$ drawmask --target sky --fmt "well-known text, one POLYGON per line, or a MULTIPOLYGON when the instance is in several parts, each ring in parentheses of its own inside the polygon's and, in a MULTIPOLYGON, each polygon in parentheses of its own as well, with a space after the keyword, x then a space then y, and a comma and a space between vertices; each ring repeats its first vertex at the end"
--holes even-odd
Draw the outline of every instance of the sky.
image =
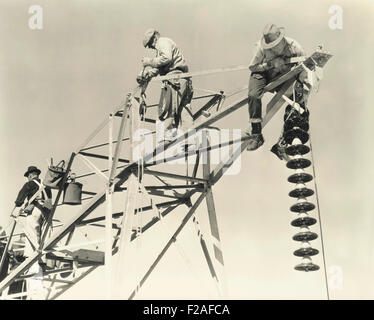
MULTIPOLYGON (((368 0, 268 1, 246 0, 223 1, 167 0, 152 1, 78 0, 51 1, 0 0, 0 137, 1 151, 0 225, 7 227, 11 221, 9 215, 18 191, 25 181, 23 175, 29 165, 37 165, 44 173, 47 168, 46 159, 67 160, 71 153, 124 98, 134 87, 136 76, 141 69, 141 57, 153 55, 142 47, 143 34, 150 26, 158 29, 162 35, 172 38, 181 49, 192 72, 250 63, 254 42, 260 39, 263 27, 270 22, 285 27, 286 35, 297 40, 309 54, 320 44, 335 56, 327 63, 319 91, 310 98, 309 105, 311 112, 310 127, 328 274, 330 278, 330 299, 373 299, 374 238, 371 231, 374 226, 372 195, 373 170, 371 145, 373 113, 370 96, 372 81, 374 39, 368 35, 373 28, 374 3, 368 0), (30 6, 36 4, 43 8, 43 30, 29 29, 30 6), (343 27, 334 30, 329 27, 329 7, 339 5, 343 10, 343 27), (343 282, 335 281, 338 274, 343 282)), ((240 162, 242 168, 238 174, 224 177, 212 188, 220 227, 229 299, 326 299, 322 254, 312 260, 321 266, 321 271, 311 273, 297 272, 292 268, 301 261, 292 254, 299 244, 291 239, 297 230, 289 225, 294 216, 288 209, 295 202, 287 196, 292 187, 286 180, 292 172, 269 151, 279 136, 283 117, 280 111, 264 129, 265 145, 256 152, 243 152, 240 162)), ((138 299, 195 299, 216 298, 216 293, 200 249, 193 225, 188 224, 181 234, 178 247, 173 246, 139 293, 138 299), (181 249, 190 262, 186 264, 180 253, 181 249)), ((167 232, 158 225, 129 251, 137 256, 129 266, 127 291, 131 291, 134 280, 151 262, 167 239, 167 232)), ((249 74, 246 70, 192 79, 195 88, 232 92, 247 86, 249 74)), ((93 273, 61 297, 67 299, 104 299, 104 274, 102 269, 93 273)), ((247 107, 243 107, 219 123, 221 127, 245 130, 248 125, 247 107)), ((185 210, 165 219, 168 230, 175 230, 185 210)), ((79 209, 75 207, 58 210, 58 217, 62 222, 79 209)), ((156 83, 149 87, 148 100, 158 102, 159 87, 156 83)), ((203 230, 208 230, 205 204, 197 212, 203 230)), ((104 182, 99 179, 83 182, 87 188, 91 183, 100 189, 104 182)), ((321 251, 320 239, 311 243, 321 251)), ((320 235, 319 224, 310 228, 320 235)), ((120 199, 115 203, 120 207, 124 202, 120 199)), ((246 92, 236 97, 245 97, 246 92)))

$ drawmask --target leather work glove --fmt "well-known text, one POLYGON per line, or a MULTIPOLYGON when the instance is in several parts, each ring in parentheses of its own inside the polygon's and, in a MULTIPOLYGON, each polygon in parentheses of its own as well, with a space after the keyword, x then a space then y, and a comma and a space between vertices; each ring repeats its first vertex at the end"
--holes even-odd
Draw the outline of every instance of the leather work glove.
POLYGON ((303 70, 299 75, 298 80, 303 83, 308 83, 308 74, 306 70, 303 70))
POLYGON ((142 60, 143 67, 150 66, 151 58, 147 57, 144 57, 142 60))
POLYGON ((21 214, 23 213, 23 209, 19 209, 21 210, 16 211, 18 210, 13 210, 11 214, 11 217, 16 218, 21 214))
POLYGON ((271 61, 271 65, 276 69, 280 69, 285 65, 285 61, 280 57, 278 57, 276 58, 271 61))
POLYGON ((142 85, 146 83, 146 81, 145 77, 144 77, 140 75, 138 75, 136 79, 137 83, 140 85, 142 85))
POLYGON ((272 66, 270 62, 266 62, 264 63, 256 64, 248 67, 251 72, 263 72, 272 68, 272 66))
POLYGON ((158 69, 153 67, 147 66, 148 67, 144 67, 142 73, 141 71, 136 79, 136 81, 139 83, 137 84, 143 85, 147 84, 151 79, 159 74, 159 70, 158 69))
POLYGON ((147 72, 148 68, 144 68, 142 72, 140 72, 136 79, 137 83, 140 85, 145 85, 148 81, 149 83, 150 78, 151 78, 149 74, 149 72, 147 72))

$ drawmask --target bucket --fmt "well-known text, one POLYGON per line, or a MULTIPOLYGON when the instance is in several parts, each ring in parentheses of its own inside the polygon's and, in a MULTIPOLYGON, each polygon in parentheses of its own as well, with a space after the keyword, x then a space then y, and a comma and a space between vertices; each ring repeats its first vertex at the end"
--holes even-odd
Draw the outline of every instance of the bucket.
MULTIPOLYGON (((73 272, 70 271, 66 272, 60 273, 60 277, 63 279, 64 279, 70 276, 72 273, 73 272)), ((65 262, 63 263, 61 268, 66 268, 68 267, 73 268, 73 263, 71 262, 65 262)))
POLYGON ((56 260, 52 259, 46 259, 46 263, 45 261, 47 268, 52 269, 54 269, 56 266, 56 260))
POLYGON ((49 187, 52 189, 59 189, 61 185, 63 179, 66 173, 66 171, 64 168, 65 164, 64 160, 60 161, 60 162, 57 166, 53 166, 53 163, 51 159, 51 164, 48 169, 44 178, 43 183, 44 185, 49 187))
MULTIPOLYGON (((56 261, 56 265, 57 269, 60 269, 69 268, 73 269, 73 262, 71 261, 68 262, 56 261)), ((73 272, 71 271, 65 271, 67 272, 63 272, 59 273, 60 278, 64 279, 70 276, 73 272)))
POLYGON ((64 190, 63 200, 63 204, 76 205, 80 205, 81 203, 82 189, 82 184, 78 182, 70 182, 65 185, 64 190))

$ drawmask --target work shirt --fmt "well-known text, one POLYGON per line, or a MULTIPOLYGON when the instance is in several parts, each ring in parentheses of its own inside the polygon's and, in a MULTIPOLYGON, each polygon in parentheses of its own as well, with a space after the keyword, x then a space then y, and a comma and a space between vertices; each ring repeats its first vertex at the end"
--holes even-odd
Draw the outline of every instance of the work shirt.
MULTIPOLYGON (((32 180, 27 182, 26 182, 20 191, 19 192, 16 201, 15 200, 16 207, 21 207, 27 197, 28 201, 39 189, 39 185, 32 180)), ((49 187, 45 187, 45 191, 48 198, 52 198, 52 195, 51 190, 49 187)), ((44 199, 44 196, 42 192, 41 194, 41 198, 44 199)), ((39 183, 40 183, 40 179, 36 179, 39 183)))
MULTIPOLYGON (((254 54, 249 66, 251 66, 268 62, 272 60, 277 57, 280 57, 284 59, 300 56, 305 56, 305 52, 301 46, 297 41, 293 39, 288 37, 284 37, 286 41, 287 45, 285 47, 283 51, 280 55, 276 52, 271 49, 273 48, 267 49, 263 49, 261 46, 261 41, 258 41, 255 45, 254 54)), ((273 69, 266 72, 270 78, 274 77, 275 75, 280 73, 281 70, 273 69)), ((282 72, 283 71, 289 71, 286 69, 282 68, 282 72)), ((292 65, 288 68, 291 69, 292 65)))
POLYGON ((173 71, 179 70, 183 72, 188 72, 188 67, 184 58, 180 50, 176 45, 174 41, 168 38, 164 37, 160 37, 157 41, 155 45, 155 50, 156 48, 157 53, 155 58, 151 59, 150 66, 158 69, 158 73, 161 75, 165 75, 173 71))

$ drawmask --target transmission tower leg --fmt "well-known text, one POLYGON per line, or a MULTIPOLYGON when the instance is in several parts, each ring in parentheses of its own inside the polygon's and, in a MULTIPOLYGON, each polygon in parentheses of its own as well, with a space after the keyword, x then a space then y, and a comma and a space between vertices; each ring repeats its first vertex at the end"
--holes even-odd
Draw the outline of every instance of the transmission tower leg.
POLYGON ((0 268, 0 272, 2 272, 4 264, 6 260, 8 252, 8 249, 13 236, 14 231, 16 226, 16 220, 14 220, 12 226, 11 231, 8 238, 6 245, 3 251, 3 253, 1 257, 0 268))
MULTIPOLYGON (((128 184, 126 202, 123 218, 122 217, 120 236, 118 245, 119 245, 118 252, 119 250, 117 267, 116 274, 117 297, 120 299, 123 297, 122 290, 124 284, 125 276, 124 278, 125 262, 126 264, 125 256, 126 248, 129 244, 131 240, 132 230, 133 218, 135 214, 136 206, 136 197, 138 190, 137 178, 133 172, 129 176, 128 184)), ((123 113, 123 122, 127 116, 128 112, 130 116, 129 126, 130 138, 130 159, 132 160, 133 139, 134 121, 134 111, 131 107, 130 101, 129 99, 128 107, 132 109, 123 113)), ((117 151, 113 161, 117 162, 117 151)), ((114 163, 113 164, 113 168, 115 168, 114 163)))
POLYGON ((220 292, 224 297, 227 296, 227 289, 225 276, 223 267, 224 267, 223 253, 222 250, 217 217, 215 208, 212 188, 211 183, 211 163, 209 147, 210 147, 210 139, 207 131, 203 131, 203 135, 202 137, 204 146, 207 151, 203 153, 203 178, 208 181, 206 189, 206 201, 208 212, 212 243, 213 243, 213 250, 215 258, 219 263, 219 267, 220 275, 216 278, 220 285, 220 292))
POLYGON ((135 212, 137 187, 137 180, 135 175, 131 174, 129 178, 129 184, 127 192, 126 206, 124 211, 124 215, 121 224, 121 229, 119 243, 118 242, 119 247, 118 260, 116 272, 116 277, 117 279, 116 283, 117 289, 117 294, 118 298, 122 299, 122 290, 124 282, 124 272, 126 262, 125 257, 126 248, 129 244, 131 240, 132 228, 133 217, 135 212))
POLYGON ((62 287, 59 292, 58 292, 50 298, 52 299, 50 300, 54 300, 61 296, 61 295, 69 289, 75 284, 85 277, 97 268, 99 266, 94 266, 89 268, 85 271, 78 277, 74 279, 71 283, 62 287))
POLYGON ((129 300, 133 299, 135 296, 137 292, 144 284, 157 265, 161 260, 169 248, 171 247, 172 243, 176 241, 179 234, 183 229, 196 210, 203 200, 205 196, 205 193, 202 193, 193 205, 187 214, 182 221, 180 225, 173 235, 172 235, 167 243, 144 276, 143 277, 137 286, 137 287, 131 294, 129 298, 129 300))
MULTIPOLYGON (((52 293, 56 293, 52 291, 54 289, 55 281, 56 279, 57 281, 57 274, 55 274, 52 279, 51 284, 50 282, 49 292, 48 292, 45 300, 49 300, 52 294, 52 293)), ((72 240, 75 229, 76 228, 73 228, 68 235, 66 240, 65 242, 65 246, 67 246, 70 242, 72 240)))
MULTIPOLYGON (((105 227, 105 267, 106 289, 106 298, 110 300, 112 297, 112 210, 112 193, 113 189, 110 181, 108 181, 106 193, 106 200, 107 208, 106 206, 105 227)), ((108 129, 109 127, 108 135, 109 139, 108 140, 109 151, 108 160, 108 169, 110 173, 112 166, 112 159, 113 151, 112 153, 113 133, 113 115, 109 115, 108 129)), ((111 175, 111 173, 108 174, 111 175)))

